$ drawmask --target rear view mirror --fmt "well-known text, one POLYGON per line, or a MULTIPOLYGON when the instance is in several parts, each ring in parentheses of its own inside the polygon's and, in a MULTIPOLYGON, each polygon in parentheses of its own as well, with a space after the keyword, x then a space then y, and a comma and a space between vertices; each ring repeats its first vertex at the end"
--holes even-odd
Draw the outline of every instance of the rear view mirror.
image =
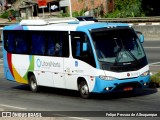
POLYGON ((144 41, 144 36, 141 34, 139 37, 141 43, 145 42, 144 41))
POLYGON ((141 32, 137 31, 136 32, 137 34, 141 43, 145 42, 144 41, 144 36, 141 32))

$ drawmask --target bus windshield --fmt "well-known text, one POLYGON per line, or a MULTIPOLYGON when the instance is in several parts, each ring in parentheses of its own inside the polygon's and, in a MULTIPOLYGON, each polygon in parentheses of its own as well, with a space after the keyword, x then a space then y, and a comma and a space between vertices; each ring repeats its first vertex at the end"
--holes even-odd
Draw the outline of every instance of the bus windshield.
POLYGON ((127 27, 128 28, 115 28, 99 29, 101 30, 96 29, 96 30, 91 32, 91 37, 92 35, 94 45, 97 55, 99 61, 101 62, 118 63, 130 62, 138 60, 146 56, 145 55, 145 54, 138 37, 135 33, 131 28, 127 27))

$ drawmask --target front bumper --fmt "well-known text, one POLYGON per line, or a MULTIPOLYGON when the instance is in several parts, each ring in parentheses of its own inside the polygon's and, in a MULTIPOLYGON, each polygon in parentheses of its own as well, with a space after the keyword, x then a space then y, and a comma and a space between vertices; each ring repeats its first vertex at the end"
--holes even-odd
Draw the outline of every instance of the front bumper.
POLYGON ((120 80, 116 79, 117 80, 102 80, 98 77, 96 77, 95 85, 93 90, 90 92, 99 93, 114 92, 130 90, 135 89, 143 88, 148 87, 150 80, 150 76, 148 75, 149 76, 141 77, 133 78, 120 80))

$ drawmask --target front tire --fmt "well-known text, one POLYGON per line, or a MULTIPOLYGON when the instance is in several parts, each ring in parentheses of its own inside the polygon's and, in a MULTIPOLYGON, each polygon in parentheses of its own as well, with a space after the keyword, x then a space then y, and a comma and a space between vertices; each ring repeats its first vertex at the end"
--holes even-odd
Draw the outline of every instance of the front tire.
POLYGON ((29 85, 32 92, 37 92, 38 91, 38 87, 35 75, 31 75, 29 79, 29 85))
POLYGON ((90 96, 89 88, 86 81, 82 81, 79 85, 79 89, 81 97, 85 99, 89 98, 90 96))

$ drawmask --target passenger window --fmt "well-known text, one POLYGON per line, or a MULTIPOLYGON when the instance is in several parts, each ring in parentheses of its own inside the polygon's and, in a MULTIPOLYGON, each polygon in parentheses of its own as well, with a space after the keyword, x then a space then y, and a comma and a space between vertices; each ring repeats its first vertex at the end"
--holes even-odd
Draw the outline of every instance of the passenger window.
POLYGON ((30 31, 15 31, 11 33, 10 31, 4 31, 4 46, 7 51, 11 53, 24 54, 39 55, 43 55, 61 57, 69 57, 69 38, 68 31, 30 31))
POLYGON ((35 34, 32 34, 32 41, 31 54, 40 55, 44 55, 45 51, 45 36, 37 33, 33 33, 35 34))
POLYGON ((60 57, 68 57, 69 55, 69 38, 67 30, 66 32, 62 31, 60 32, 54 31, 56 32, 48 32, 46 36, 47 40, 46 51, 46 55, 60 57))
POLYGON ((54 36, 51 35, 49 31, 49 34, 47 35, 48 39, 47 44, 47 50, 46 54, 50 56, 53 56, 54 54, 55 47, 54 38, 55 40, 54 36))
POLYGON ((17 32, 16 35, 15 39, 16 45, 16 49, 15 53, 24 54, 28 54, 29 48, 29 40, 28 40, 25 32, 17 32))
POLYGON ((12 53, 15 51, 15 34, 13 33, 8 33, 8 51, 12 53))

